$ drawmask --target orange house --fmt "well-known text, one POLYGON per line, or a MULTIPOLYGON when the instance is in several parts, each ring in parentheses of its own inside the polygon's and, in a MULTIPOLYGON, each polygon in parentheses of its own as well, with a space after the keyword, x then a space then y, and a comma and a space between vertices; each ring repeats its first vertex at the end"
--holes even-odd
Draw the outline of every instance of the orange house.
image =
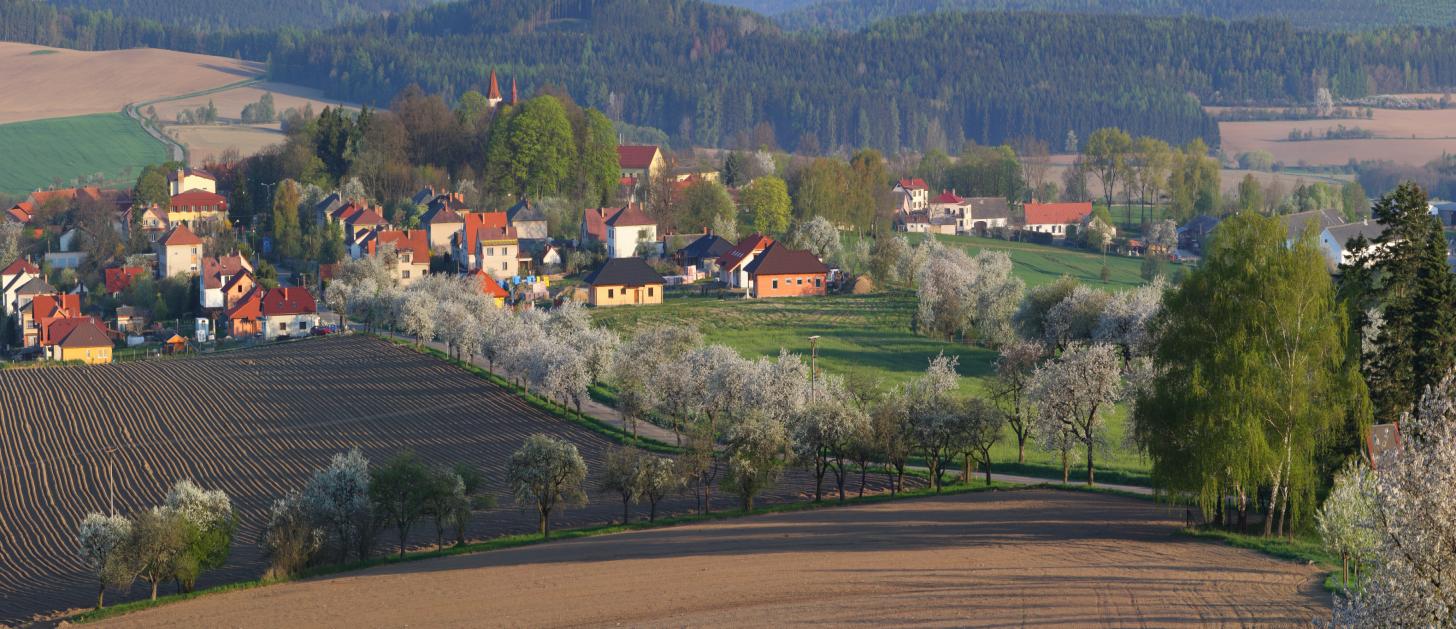
POLYGON ((234 300, 230 300, 224 316, 228 322, 229 335, 235 338, 259 335, 262 330, 261 287, 254 286, 244 295, 234 300))
POLYGON ((749 296, 759 298, 791 297, 825 295, 829 268, 809 251, 789 249, 786 245, 776 243, 770 246, 745 269, 750 277, 749 296))

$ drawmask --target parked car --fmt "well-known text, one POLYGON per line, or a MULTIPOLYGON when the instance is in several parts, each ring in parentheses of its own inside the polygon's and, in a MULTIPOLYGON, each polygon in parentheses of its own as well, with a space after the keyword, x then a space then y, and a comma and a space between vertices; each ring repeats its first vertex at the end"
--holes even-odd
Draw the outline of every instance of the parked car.
POLYGON ((333 325, 320 325, 318 326, 314 326, 311 330, 311 336, 325 336, 337 333, 337 327, 333 325))

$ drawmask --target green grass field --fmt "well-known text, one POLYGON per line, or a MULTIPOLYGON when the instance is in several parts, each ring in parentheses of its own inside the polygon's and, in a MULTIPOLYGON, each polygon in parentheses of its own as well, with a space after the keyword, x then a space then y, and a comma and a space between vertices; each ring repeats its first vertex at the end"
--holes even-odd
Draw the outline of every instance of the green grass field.
MULTIPOLYGON (((594 309, 593 320, 626 335, 643 324, 665 323, 695 325, 709 342, 729 346, 748 358, 775 356, 782 349, 808 357, 810 353, 808 337, 818 335, 818 368, 851 379, 858 387, 873 384, 887 390, 924 372, 929 360, 940 353, 958 357, 964 395, 983 395, 997 354, 987 348, 915 336, 909 326, 916 304, 915 294, 905 291, 870 295, 835 295, 823 297, 763 300, 672 297, 660 305, 594 309)), ((1137 455, 1122 448, 1126 409, 1120 406, 1110 418, 1107 439, 1111 451, 1098 454, 1098 478, 1106 482, 1146 483, 1148 466, 1137 455)), ((993 453, 994 470, 1060 479, 1060 458, 1029 446, 1025 466, 1001 466, 1016 461, 1015 439, 1009 431, 993 453)), ((1086 477, 1073 465, 1073 479, 1086 477)), ((1023 244, 985 241, 1016 246, 1023 244)))
POLYGON ((0 193, 23 194, 52 185, 56 178, 67 184, 74 179, 102 173, 108 181, 133 178, 147 165, 166 161, 167 153, 163 145, 145 133, 138 125, 121 114, 113 113, 30 121, 0 125, 0 146, 8 148, 0 158, 0 193))
MULTIPOLYGON (((1110 290, 1126 289, 1145 283, 1141 275, 1142 259, 1110 255, 1104 256, 1109 272, 1109 279, 1105 284, 1101 279, 1101 271, 1104 261, 1103 255, 1085 250, 969 236, 936 235, 937 239, 944 245, 962 249, 972 256, 986 249, 1007 251, 1013 261, 1015 275, 1023 280, 1030 287, 1053 282, 1063 275, 1069 275, 1086 284, 1110 290)), ((915 245, 925 238, 925 234, 909 234, 910 244, 915 245)))

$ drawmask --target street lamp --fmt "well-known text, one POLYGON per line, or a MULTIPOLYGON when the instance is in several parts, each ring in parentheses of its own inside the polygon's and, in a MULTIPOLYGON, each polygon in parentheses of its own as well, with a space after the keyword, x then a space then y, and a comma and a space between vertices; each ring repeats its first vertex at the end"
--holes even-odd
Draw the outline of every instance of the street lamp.
POLYGON ((820 338, 819 334, 808 337, 811 348, 811 402, 815 401, 816 395, 817 363, 817 343, 820 338))

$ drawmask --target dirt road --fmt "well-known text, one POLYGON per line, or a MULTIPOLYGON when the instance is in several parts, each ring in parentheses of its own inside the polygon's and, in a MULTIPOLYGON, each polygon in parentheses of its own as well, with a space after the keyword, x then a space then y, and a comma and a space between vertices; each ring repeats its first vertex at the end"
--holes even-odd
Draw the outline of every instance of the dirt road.
POLYGON ((1294 625, 1326 613, 1327 597, 1319 588, 1320 572, 1314 567, 1278 561, 1247 551, 1172 535, 1176 519, 1152 503, 1126 498, 1046 490, 974 494, 770 516, 610 536, 384 567, 349 575, 206 597, 116 619, 106 624, 115 627, 283 626, 379 627, 426 626, 782 626, 796 623, 957 626, 1060 625, 1294 625))

